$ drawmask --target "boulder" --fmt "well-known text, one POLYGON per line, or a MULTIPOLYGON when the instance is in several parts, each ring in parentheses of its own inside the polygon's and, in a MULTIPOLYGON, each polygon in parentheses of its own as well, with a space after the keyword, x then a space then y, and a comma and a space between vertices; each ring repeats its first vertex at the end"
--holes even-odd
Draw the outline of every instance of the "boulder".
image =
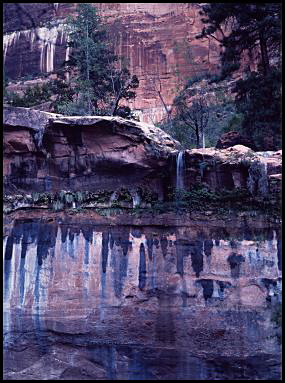
POLYGON ((223 149, 231 147, 237 145, 242 145, 251 148, 252 150, 256 150, 255 144, 251 141, 239 133, 235 131, 231 131, 222 135, 219 139, 216 145, 217 150, 218 149, 223 149))

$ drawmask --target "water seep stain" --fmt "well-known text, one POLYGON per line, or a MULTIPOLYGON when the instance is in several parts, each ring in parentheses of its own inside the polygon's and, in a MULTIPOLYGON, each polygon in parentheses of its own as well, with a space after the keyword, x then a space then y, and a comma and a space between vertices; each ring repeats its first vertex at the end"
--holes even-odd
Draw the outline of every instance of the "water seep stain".
POLYGON ((142 242, 140 245, 140 249, 139 268, 139 287, 140 289, 144 289, 146 285, 146 261, 144 244, 142 242))

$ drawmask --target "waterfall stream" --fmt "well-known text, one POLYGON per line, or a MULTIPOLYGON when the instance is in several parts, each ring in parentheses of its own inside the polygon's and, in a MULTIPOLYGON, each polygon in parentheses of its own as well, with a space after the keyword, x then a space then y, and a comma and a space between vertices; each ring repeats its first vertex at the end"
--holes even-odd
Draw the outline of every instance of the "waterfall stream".
POLYGON ((182 151, 181 150, 178 154, 176 164, 176 189, 179 190, 184 189, 184 173, 185 169, 184 156, 184 152, 182 151))

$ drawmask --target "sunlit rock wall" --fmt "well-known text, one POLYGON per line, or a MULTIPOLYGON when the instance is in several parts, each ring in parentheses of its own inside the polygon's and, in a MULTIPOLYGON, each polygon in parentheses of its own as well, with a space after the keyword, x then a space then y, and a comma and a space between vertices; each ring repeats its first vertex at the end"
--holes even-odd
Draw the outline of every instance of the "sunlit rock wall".
POLYGON ((176 225, 167 227, 143 225, 122 226, 114 219, 112 225, 98 226, 98 223, 85 215, 84 220, 49 217, 38 219, 20 219, 6 225, 4 240, 4 356, 5 379, 125 379, 129 380, 140 379, 195 379, 199 380, 228 379, 280 379, 279 347, 274 324, 271 320, 271 306, 279 302, 281 286, 281 241, 279 229, 273 224, 265 227, 260 222, 250 226, 237 220, 234 232, 226 226, 204 221, 202 225, 184 219, 184 226, 176 225))
MULTIPOLYGON (((160 92, 166 105, 170 106, 178 88, 184 83, 185 79, 194 77, 208 71, 214 74, 218 69, 220 47, 216 41, 208 39, 196 40, 195 36, 200 32, 203 26, 199 16, 200 3, 187 4, 179 3, 94 3, 101 14, 109 24, 112 37, 117 54, 126 57, 129 63, 131 72, 137 75, 140 81, 136 99, 132 105, 144 121, 148 122, 159 121, 166 113, 162 102, 158 94, 160 92)), ((6 74, 10 79, 34 74, 49 73, 61 66, 64 60, 69 59, 70 51, 67 45, 67 38, 63 25, 66 16, 75 14, 75 3, 51 3, 31 4, 21 3, 17 4, 5 4, 4 11, 4 37, 3 44, 4 62, 6 74)))

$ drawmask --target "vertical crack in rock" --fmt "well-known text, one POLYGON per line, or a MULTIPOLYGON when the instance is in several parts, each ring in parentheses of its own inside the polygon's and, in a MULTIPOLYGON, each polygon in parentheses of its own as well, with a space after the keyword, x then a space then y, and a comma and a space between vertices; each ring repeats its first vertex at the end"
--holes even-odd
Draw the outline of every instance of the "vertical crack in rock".
POLYGON ((140 245, 140 250, 139 269, 139 287, 140 289, 144 289, 146 285, 146 265, 145 250, 144 245, 142 242, 140 245))

